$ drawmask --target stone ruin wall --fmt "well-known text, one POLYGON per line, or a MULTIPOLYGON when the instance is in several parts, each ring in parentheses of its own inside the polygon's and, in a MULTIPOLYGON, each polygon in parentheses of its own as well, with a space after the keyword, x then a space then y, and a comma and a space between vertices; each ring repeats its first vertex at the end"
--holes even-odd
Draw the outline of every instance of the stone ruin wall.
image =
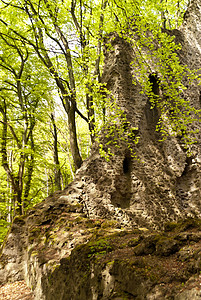
MULTIPOLYGON (((91 156, 79 171, 77 177, 83 184, 81 200, 86 206, 89 216, 95 216, 113 218, 129 226, 139 226, 151 228, 163 227, 164 223, 188 216, 201 216, 201 194, 200 190, 201 182, 201 138, 200 123, 194 124, 194 128, 200 129, 197 135, 197 144, 192 146, 192 155, 188 157, 179 137, 169 137, 163 142, 159 142, 160 134, 155 131, 155 126, 157 122, 157 112, 150 110, 148 98, 140 94, 140 87, 135 76, 135 69, 132 68, 131 63, 134 55, 133 50, 127 42, 114 34, 111 39, 113 51, 106 52, 105 65, 105 70, 103 74, 103 80, 121 108, 126 112, 127 118, 133 127, 139 127, 138 135, 140 139, 138 144, 133 146, 140 161, 130 158, 123 142, 119 142, 120 149, 114 149, 115 156, 108 162, 101 158, 96 148, 91 156), (135 85, 131 84, 133 79, 137 81, 135 85)), ((182 50, 178 53, 181 63, 186 64, 193 69, 199 69, 201 65, 201 44, 198 38, 200 31, 200 18, 196 16, 187 14, 188 18, 184 23, 184 29, 171 31, 176 37, 176 41, 182 43, 182 50), (196 19, 196 29, 194 21, 196 19)), ((201 92, 201 87, 195 84, 188 87, 184 79, 184 84, 187 88, 184 97, 197 109, 201 108, 200 96, 201 92)), ((200 15, 200 9, 195 12, 200 15)))

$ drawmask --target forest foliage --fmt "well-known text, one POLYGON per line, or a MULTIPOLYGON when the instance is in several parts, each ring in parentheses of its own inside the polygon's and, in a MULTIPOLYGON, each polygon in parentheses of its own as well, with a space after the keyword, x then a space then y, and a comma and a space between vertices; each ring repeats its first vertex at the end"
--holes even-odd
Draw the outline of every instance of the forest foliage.
MULTIPOLYGON (((74 177, 76 171, 90 152, 91 145, 95 142, 102 127, 111 124, 110 116, 107 112, 111 109, 116 109, 117 113, 122 114, 102 95, 108 95, 101 80, 104 59, 103 55, 104 39, 109 33, 116 32, 135 47, 139 63, 134 62, 142 88, 142 92, 147 94, 152 102, 152 106, 159 105, 164 114, 171 113, 169 120, 174 131, 185 132, 184 137, 187 145, 193 142, 188 133, 188 125, 192 120, 189 114, 192 109, 178 93, 182 94, 185 87, 181 84, 183 76, 188 76, 190 81, 198 76, 179 64, 178 58, 175 52, 181 46, 174 44, 174 38, 166 34, 162 29, 171 29, 178 28, 182 23, 183 17, 188 5, 188 0, 95 0, 53 0, 0 0, 0 146, 1 150, 0 183, 0 241, 2 240, 10 223, 16 215, 25 213, 28 209, 48 195, 56 190, 64 188, 74 177), (161 79, 160 83, 167 96, 165 102, 159 102, 156 95, 152 93, 152 88, 148 78, 149 61, 154 57, 159 63, 156 70, 160 75, 161 79), (133 42, 133 32, 138 35, 137 41, 133 42), (144 46, 149 50, 145 54, 140 51, 144 46), (179 111, 180 106, 185 107, 184 112, 179 111), (153 41, 158 41, 155 48, 153 41), (171 109, 174 101, 174 110, 171 109), (151 34, 147 35, 148 30, 151 34)), ((157 129, 161 131, 165 137, 168 133, 160 120, 157 129)), ((106 155, 108 159, 108 153, 101 153, 106 155)))

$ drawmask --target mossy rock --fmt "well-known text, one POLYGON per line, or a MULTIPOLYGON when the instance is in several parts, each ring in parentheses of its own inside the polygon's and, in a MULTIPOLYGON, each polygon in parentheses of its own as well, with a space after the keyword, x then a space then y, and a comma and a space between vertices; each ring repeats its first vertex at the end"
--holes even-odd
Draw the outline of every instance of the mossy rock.
POLYGON ((177 222, 170 222, 166 224, 165 225, 165 229, 164 227, 165 232, 179 232, 186 231, 188 230, 198 228, 196 229, 201 229, 201 219, 195 218, 185 218, 187 219, 183 219, 177 222))
POLYGON ((90 242, 86 245, 85 250, 87 252, 87 256, 90 257, 93 255, 104 254, 111 252, 113 249, 112 245, 111 244, 108 239, 98 239, 100 240, 90 242))
POLYGON ((101 226, 103 228, 119 228, 119 223, 115 220, 107 220, 103 222, 101 226))
POLYGON ((84 224, 86 228, 96 228, 94 227, 100 228, 102 223, 102 220, 94 219, 86 219, 85 223, 84 224))
POLYGON ((156 246, 156 250, 155 254, 159 256, 168 256, 173 254, 179 251, 180 247, 179 242, 174 239, 165 237, 162 237, 157 241, 156 246))
POLYGON ((144 255, 153 254, 156 250, 156 245, 159 239, 160 239, 160 235, 151 235, 142 239, 142 242, 135 247, 134 246, 134 251, 135 255, 144 255))
POLYGON ((128 242, 128 247, 134 247, 138 245, 142 239, 142 238, 140 235, 139 237, 132 239, 128 242))

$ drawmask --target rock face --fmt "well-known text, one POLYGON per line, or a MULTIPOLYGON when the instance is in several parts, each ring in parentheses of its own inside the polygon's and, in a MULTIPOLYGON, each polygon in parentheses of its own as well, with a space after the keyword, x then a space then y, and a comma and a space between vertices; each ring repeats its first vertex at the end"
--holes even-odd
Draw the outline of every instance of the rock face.
MULTIPOLYGON (((161 228, 165 222, 188 216, 200 216, 201 208, 201 194, 200 190, 201 182, 201 136, 200 123, 194 124, 194 129, 198 128, 197 143, 191 147, 192 155, 188 158, 180 137, 169 137, 165 142, 159 142, 160 134, 155 131, 155 127, 158 120, 158 115, 156 109, 150 110, 149 100, 145 96, 140 94, 141 88, 135 75, 135 69, 131 64, 134 58, 134 52, 130 44, 115 34, 109 38, 113 49, 105 52, 105 71, 102 78, 116 100, 118 105, 126 113, 127 119, 133 128, 138 128, 137 134, 140 138, 138 144, 132 146, 140 160, 132 159, 125 143, 120 140, 118 144, 119 148, 113 149, 115 155, 107 162, 101 158, 96 147, 93 154, 79 171, 77 178, 83 185, 82 194, 80 198, 86 206, 89 216, 110 217, 120 220, 122 224, 134 226, 138 225, 150 228, 161 228), (135 85, 131 84, 134 79, 135 85)), ((181 63, 197 70, 201 67, 201 50, 200 31, 201 25, 200 20, 201 14, 199 1, 192 1, 186 16, 184 24, 180 31, 176 30, 169 33, 175 35, 175 41, 182 44, 182 50, 178 53, 181 63)), ((200 96, 201 92, 201 87, 194 83, 188 87, 185 78, 183 83, 186 87, 184 98, 190 102, 197 109, 201 108, 200 96)), ((106 139, 102 139, 104 145, 106 139)))
MULTIPOLYGON (((141 88, 134 75, 136 70, 131 66, 134 51, 128 43, 117 35, 113 35, 112 42, 113 50, 106 53, 103 81, 107 83, 107 87, 117 100, 117 104, 125 111, 128 120, 133 128, 138 128, 139 143, 133 147, 140 161, 132 159, 125 142, 120 141, 118 147, 113 149, 114 154, 108 162, 101 157, 95 144, 91 155, 78 172, 74 181, 63 191, 59 191, 36 206, 23 218, 16 218, 1 253, 0 283, 24 279, 34 291, 36 300, 51 299, 71 300, 122 299, 200 299, 200 295, 196 288, 200 281, 199 273, 201 268, 200 259, 200 221, 191 219, 177 226, 172 222, 163 234, 152 233, 153 230, 164 229, 167 222, 194 217, 201 218, 201 144, 200 130, 197 135, 198 143, 192 146, 192 156, 188 158, 179 137, 171 137, 163 142, 158 142, 160 135, 154 131, 157 120, 157 111, 151 110, 148 99, 140 93, 141 88), (134 77, 137 84, 131 84, 134 77)), ((171 32, 182 45, 182 49, 179 53, 181 63, 197 69, 201 68, 201 5, 200 1, 192 1, 181 29, 171 32)), ((201 109, 201 87, 195 84, 187 87, 185 96, 195 108, 201 109)), ((200 124, 193 125, 200 129, 200 124)), ((102 144, 107 140, 103 137, 102 144)))
POLYGON ((57 193, 53 198, 49 197, 42 203, 32 210, 24 221, 17 217, 14 222, 15 232, 11 231, 8 237, 7 243, 0 260, 5 262, 4 269, 0 271, 1 280, 13 281, 25 278, 28 285, 33 289, 36 300, 65 300, 114 299, 118 300, 133 299, 145 299, 149 300, 158 299, 175 299, 180 300, 189 299, 200 300, 201 243, 201 219, 188 219, 175 223, 168 223, 165 227, 164 233, 142 229, 126 230, 120 227, 117 221, 98 219, 89 219, 83 212, 83 206, 68 198, 62 193, 57 193), (13 240, 13 236, 16 232, 20 232, 20 239, 15 240, 14 252, 7 252, 13 240), (22 236, 24 243, 20 248, 22 236), (5 261, 9 255, 9 260, 5 261))

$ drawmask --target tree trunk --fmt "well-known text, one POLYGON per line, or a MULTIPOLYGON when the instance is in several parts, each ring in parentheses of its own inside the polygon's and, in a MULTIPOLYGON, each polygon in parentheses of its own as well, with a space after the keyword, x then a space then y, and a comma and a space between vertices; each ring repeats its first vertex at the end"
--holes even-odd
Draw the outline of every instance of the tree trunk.
POLYGON ((2 159, 2 165, 7 174, 8 177, 11 182, 12 186, 14 201, 14 205, 17 204, 17 213, 22 214, 21 196, 21 192, 19 186, 19 182, 18 178, 16 178, 9 167, 7 152, 7 135, 8 127, 7 112, 7 108, 5 99, 4 98, 3 104, 0 108, 1 114, 2 112, 3 117, 2 126, 3 124, 2 137, 1 147, 2 159))
POLYGON ((56 124, 55 122, 54 115, 55 114, 51 113, 51 118, 53 129, 54 146, 53 150, 54 156, 54 162, 55 166, 54 173, 54 180, 55 190, 61 190, 61 173, 59 160, 58 153, 58 140, 56 124))
POLYGON ((26 181, 24 185, 25 186, 24 188, 23 207, 24 209, 27 208, 28 204, 28 199, 30 191, 31 185, 32 177, 34 166, 34 152, 33 154, 34 148, 33 130, 34 129, 30 129, 30 130, 29 134, 31 143, 31 147, 32 153, 31 151, 30 159, 27 159, 27 168, 26 181))
POLYGON ((73 158, 75 167, 75 171, 81 167, 82 163, 82 159, 80 155, 77 140, 76 126, 75 119, 75 109, 73 104, 72 104, 69 110, 68 115, 68 123, 70 139, 71 151, 73 158))

